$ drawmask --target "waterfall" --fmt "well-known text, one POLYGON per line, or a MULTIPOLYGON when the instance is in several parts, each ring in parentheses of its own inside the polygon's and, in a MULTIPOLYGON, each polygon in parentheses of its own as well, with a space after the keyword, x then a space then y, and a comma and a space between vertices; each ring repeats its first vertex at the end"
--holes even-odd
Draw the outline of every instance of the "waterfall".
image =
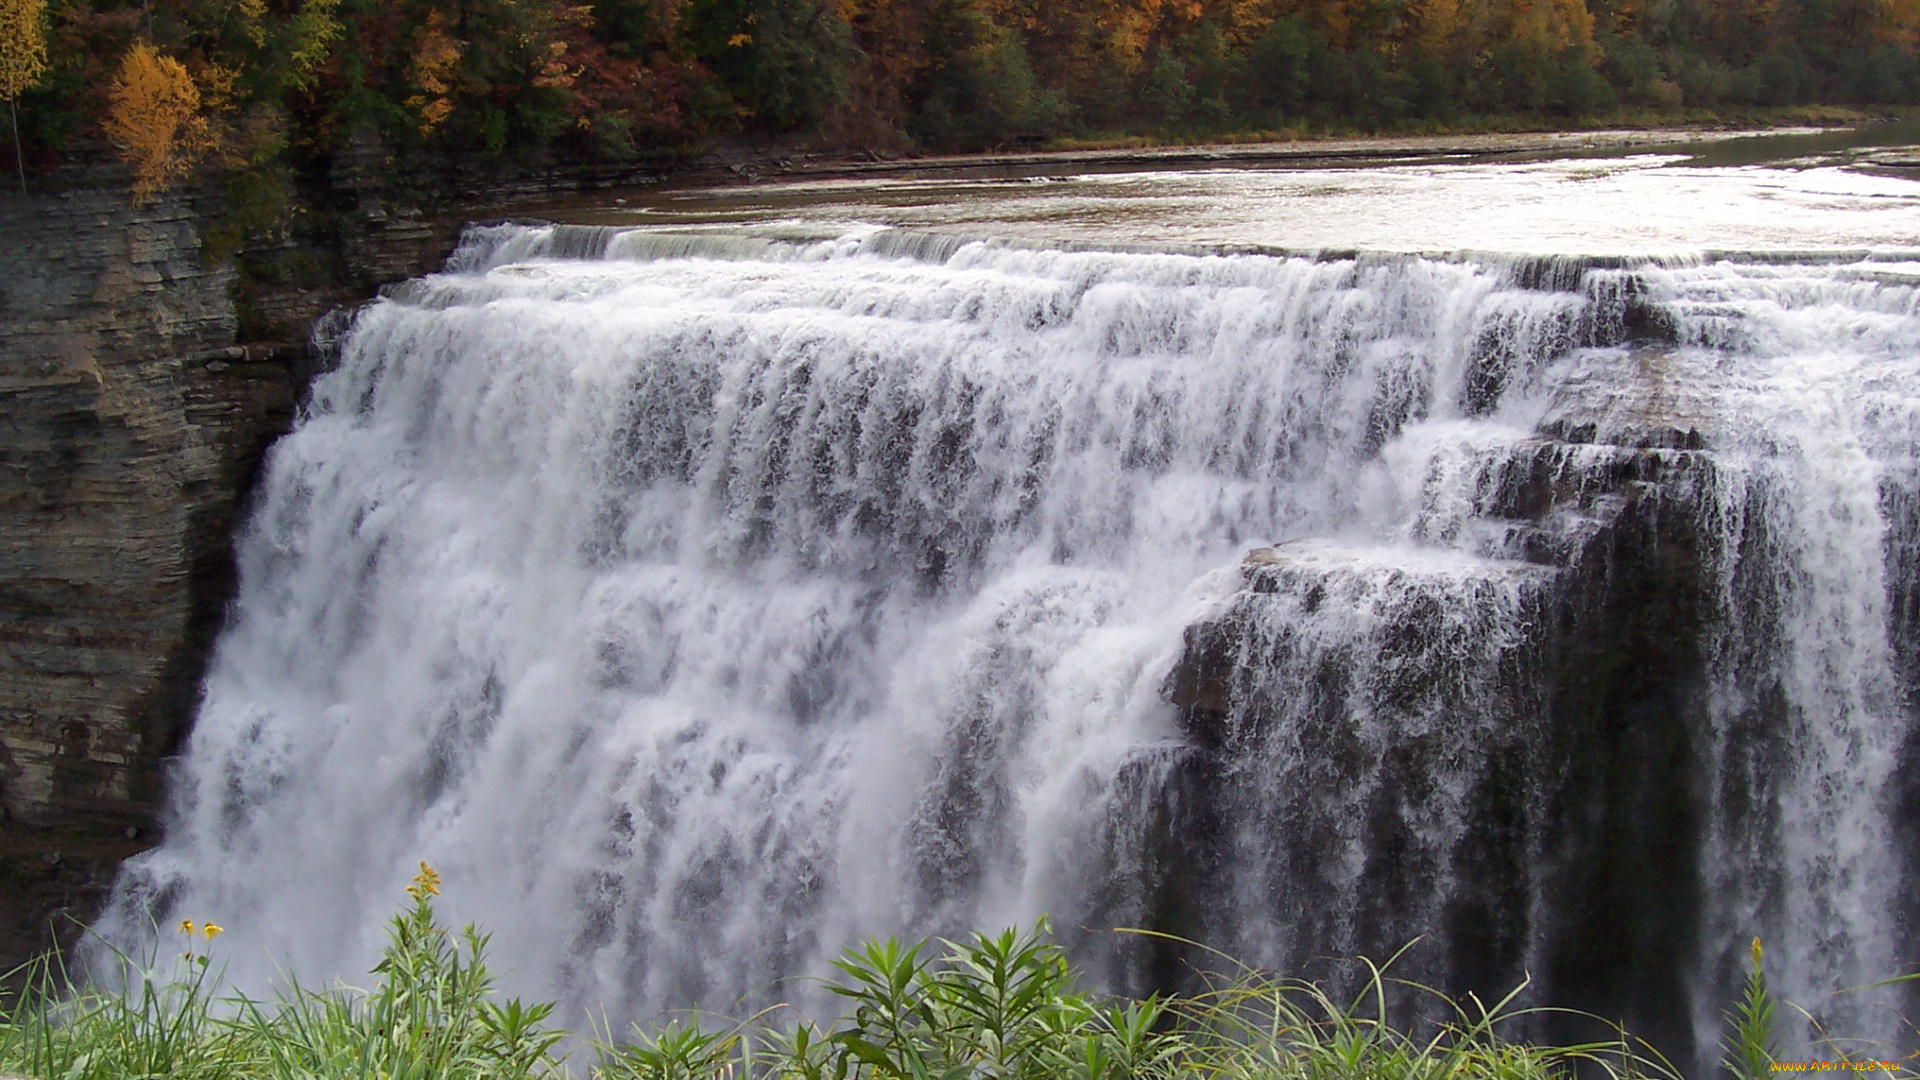
POLYGON ((485 923, 510 988, 623 1021, 787 996, 853 938, 998 926, 1048 913, 1098 977, 1133 990, 1171 979, 1166 953, 1104 930, 1135 925, 1192 935, 1255 962, 1311 974, 1326 956, 1407 952, 1407 973, 1497 996, 1531 973, 1537 1000, 1612 1010, 1688 1054, 1707 1054, 1750 936, 1765 939, 1775 987, 1839 1026, 1893 1040, 1892 1000, 1830 992, 1901 972, 1912 957, 1913 697, 1920 266, 1887 260, 1540 260, 1069 250, 870 229, 818 235, 504 225, 472 229, 444 272, 393 289, 352 318, 295 431, 273 448, 238 555, 242 583, 174 783, 166 841, 125 869, 104 932, 131 941, 152 918, 216 919, 231 978, 256 992, 286 970, 308 979, 363 974, 418 859, 441 869, 451 917, 485 923))

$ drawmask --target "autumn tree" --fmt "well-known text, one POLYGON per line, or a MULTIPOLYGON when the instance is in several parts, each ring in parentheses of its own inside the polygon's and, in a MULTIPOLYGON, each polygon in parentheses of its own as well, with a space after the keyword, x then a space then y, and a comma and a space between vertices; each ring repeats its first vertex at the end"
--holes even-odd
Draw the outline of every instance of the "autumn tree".
POLYGON ((44 24, 44 0, 0 0, 0 94, 8 103, 17 166, 22 194, 26 194, 23 150, 18 118, 17 100, 24 91, 38 84, 47 70, 47 55, 44 24))
POLYGON ((102 127, 134 174, 133 201, 142 203, 188 173, 201 153, 211 148, 214 142, 208 121, 201 113, 201 95, 190 74, 178 60, 157 53, 143 41, 128 51, 110 91, 110 108, 102 127))
POLYGON ((419 131, 423 136, 429 134, 453 112, 452 81, 465 46, 448 34, 444 18, 439 11, 431 11, 417 34, 410 58, 409 75, 412 86, 417 92, 405 99, 404 105, 416 115, 419 131))
POLYGON ((1804 102, 1920 102, 1920 0, 0 0, 0 97, 7 99, 23 187, 23 131, 50 155, 103 131, 135 172, 135 197, 147 199, 204 160, 225 170, 228 215, 271 224, 293 197, 293 176, 370 132, 400 161, 474 152, 503 162, 610 160, 687 147, 705 137, 734 131, 880 148, 975 149, 1078 133, 1203 133, 1431 126, 1482 117, 1602 114, 1617 102, 1659 109, 1804 102))

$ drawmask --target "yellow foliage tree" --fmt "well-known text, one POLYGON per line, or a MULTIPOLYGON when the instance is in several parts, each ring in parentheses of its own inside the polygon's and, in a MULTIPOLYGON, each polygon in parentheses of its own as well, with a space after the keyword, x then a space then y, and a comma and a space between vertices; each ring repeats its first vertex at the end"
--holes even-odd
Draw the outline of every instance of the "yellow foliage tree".
POLYGON ((1468 32, 1486 6, 1478 0, 1412 0, 1408 9, 1409 21, 1406 38, 1412 47, 1433 57, 1455 59, 1464 51, 1470 51, 1476 43, 1467 41, 1468 32))
POLYGON ((417 36, 410 67, 411 81, 421 92, 407 98, 404 104, 418 114, 421 135, 428 134, 451 114, 453 107, 450 95, 453 75, 465 46, 447 33, 444 20, 438 10, 431 13, 417 36))
POLYGON ((1509 8, 1506 35, 1510 40, 1551 53, 1559 53, 1568 49, 1592 44, 1593 16, 1583 0, 1512 0, 1509 8))
POLYGON ((173 58, 158 54, 145 43, 137 43, 124 59, 110 92, 110 110, 102 127, 134 174, 133 201, 144 202, 191 171, 199 155, 213 146, 214 140, 208 121, 201 113, 201 94, 185 67, 173 58))
POLYGON ((23 151, 17 116, 17 101, 21 93, 39 83, 48 68, 44 22, 45 0, 0 0, 0 94, 8 103, 22 195, 26 193, 23 151))
POLYGON ((1920 45, 1920 0, 1880 0, 1876 6, 1880 24, 1878 28, 1880 40, 1891 42, 1911 50, 1920 45))

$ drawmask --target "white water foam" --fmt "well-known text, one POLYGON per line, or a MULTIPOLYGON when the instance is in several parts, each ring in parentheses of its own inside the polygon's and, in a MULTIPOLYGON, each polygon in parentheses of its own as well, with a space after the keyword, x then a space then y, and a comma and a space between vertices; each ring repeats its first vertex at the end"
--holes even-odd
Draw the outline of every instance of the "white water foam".
MULTIPOLYGON (((107 934, 129 937, 152 911, 218 920, 233 979, 256 992, 285 969, 309 979, 364 973, 417 859, 441 868, 452 918, 486 923, 510 988, 624 1021, 692 1005, 724 1011, 820 964, 857 935, 954 931, 1052 914, 1070 925, 1088 888, 1124 877, 1088 846, 1156 788, 1124 780, 1125 767, 1185 739, 1162 692, 1188 625, 1233 603, 1248 548, 1304 537, 1352 586, 1337 604, 1273 617, 1296 649, 1361 649, 1377 666, 1407 596, 1455 593, 1460 618, 1495 631, 1528 616, 1529 578, 1480 514, 1487 456, 1522 441, 1565 386, 1636 361, 1625 347, 1580 344, 1615 271, 1589 270, 1574 292, 1519 288, 1511 265, 1402 258, 1354 261, 1049 251, 857 231, 840 237, 682 236, 500 225, 473 233, 446 273, 411 283, 359 313, 295 432, 274 448, 240 554, 242 585, 176 785, 166 842, 125 871, 107 934)), ((1913 456, 1920 342, 1914 288, 1892 263, 1770 267, 1704 262, 1631 272, 1678 335, 1673 355, 1709 377, 1727 542, 1707 741, 1704 959, 1693 1001, 1703 1033, 1715 1026, 1724 971, 1749 933, 1764 933, 1796 1001, 1893 971, 1898 876, 1883 790, 1908 723, 1888 647, 1880 482, 1913 456), (1741 741, 1768 694, 1790 731, 1741 741)), ((1462 630, 1453 685, 1411 712, 1453 746, 1486 741, 1476 688, 1490 690, 1506 639, 1462 630)), ((1425 827, 1436 852, 1456 840, 1472 776, 1447 774, 1441 754, 1425 827)), ((1234 896, 1250 941, 1301 932, 1260 895, 1234 896)), ((1390 928, 1418 933, 1452 872, 1430 862, 1436 881, 1390 928)), ((1368 853, 1347 840, 1324 884, 1359 890, 1368 853)), ((1365 945, 1350 918, 1309 950, 1365 945)), ((1389 726, 1368 736, 1384 747, 1423 734, 1389 726)))

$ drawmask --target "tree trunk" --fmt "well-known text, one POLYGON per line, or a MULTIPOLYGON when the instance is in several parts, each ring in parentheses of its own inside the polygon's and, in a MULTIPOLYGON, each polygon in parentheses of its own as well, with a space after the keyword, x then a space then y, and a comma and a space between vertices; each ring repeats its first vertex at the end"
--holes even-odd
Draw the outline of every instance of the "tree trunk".
POLYGON ((24 197, 27 193, 26 181, 24 171, 23 148, 18 126, 17 115, 17 96, 8 100, 13 139, 16 151, 16 162, 19 178, 21 193, 24 197))

